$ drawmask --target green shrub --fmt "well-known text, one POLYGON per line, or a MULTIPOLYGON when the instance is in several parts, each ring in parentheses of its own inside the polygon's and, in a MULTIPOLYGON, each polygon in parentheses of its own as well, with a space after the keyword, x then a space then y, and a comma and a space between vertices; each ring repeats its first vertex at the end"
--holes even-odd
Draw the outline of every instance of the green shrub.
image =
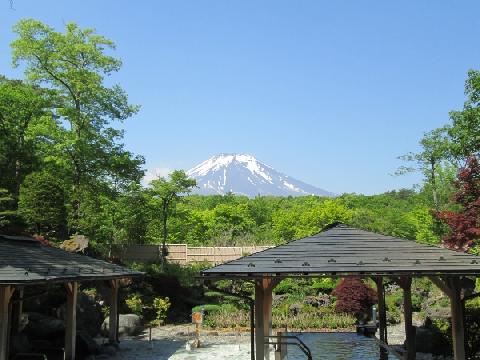
POLYGON ((168 310, 169 309, 171 305, 170 300, 168 297, 163 298, 161 297, 157 297, 153 299, 153 308, 155 309, 156 317, 154 321, 153 322, 154 324, 159 325, 163 324, 166 318, 168 310))
POLYGON ((125 298, 125 302, 127 306, 131 312, 137 315, 142 315, 143 308, 143 304, 139 294, 137 293, 130 295, 126 300, 125 298))
POLYGON ((337 285, 338 284, 338 280, 330 279, 332 278, 321 278, 319 279, 314 279, 311 288, 319 292, 323 293, 330 294, 337 285))
POLYGON ((192 312, 197 312, 204 311, 205 313, 209 313, 213 312, 218 311, 221 309, 221 305, 213 304, 206 304, 204 305, 199 305, 192 308, 192 312))
POLYGON ((296 279, 288 278, 283 280, 275 287, 274 292, 277 294, 294 294, 300 292, 301 290, 298 283, 296 279))

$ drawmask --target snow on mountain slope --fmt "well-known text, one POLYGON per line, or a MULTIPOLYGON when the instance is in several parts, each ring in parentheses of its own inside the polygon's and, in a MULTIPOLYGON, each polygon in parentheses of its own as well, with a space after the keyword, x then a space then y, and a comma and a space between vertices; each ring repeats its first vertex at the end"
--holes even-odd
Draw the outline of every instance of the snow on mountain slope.
POLYGON ((190 169, 187 173, 190 177, 196 179, 199 188, 194 191, 194 193, 207 195, 216 194, 225 194, 229 192, 254 197, 258 195, 293 196, 310 195, 331 196, 335 196, 333 193, 320 189, 290 177, 279 172, 250 155, 244 154, 220 154, 213 157, 190 169))

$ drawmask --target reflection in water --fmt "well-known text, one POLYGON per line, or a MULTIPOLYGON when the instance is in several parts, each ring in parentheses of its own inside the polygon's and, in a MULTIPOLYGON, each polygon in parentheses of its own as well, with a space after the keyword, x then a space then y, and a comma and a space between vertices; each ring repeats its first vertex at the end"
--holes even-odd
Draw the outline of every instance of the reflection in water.
MULTIPOLYGON (((368 338, 364 336, 360 336, 355 333, 289 333, 299 337, 310 349, 314 360, 318 359, 327 360, 370 360, 379 359, 380 355, 379 347, 374 339, 368 338)), ((305 360, 305 355, 295 346, 288 346, 288 360, 305 360)), ((389 355, 388 359, 391 360, 397 359, 394 355, 389 355)))

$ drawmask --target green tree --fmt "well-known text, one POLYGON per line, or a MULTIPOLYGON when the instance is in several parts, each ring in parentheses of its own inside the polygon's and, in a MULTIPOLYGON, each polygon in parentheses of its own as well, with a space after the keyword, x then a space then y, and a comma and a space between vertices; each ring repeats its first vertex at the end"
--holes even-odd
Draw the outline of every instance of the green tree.
POLYGON ((13 199, 6 189, 0 188, 0 230, 5 230, 10 224, 13 217, 15 216, 16 212, 12 209, 13 199))
POLYGON ((49 100, 48 91, 17 80, 9 80, 0 77, 0 175, 0 186, 8 189, 14 198, 18 197, 20 185, 26 175, 39 167, 41 160, 39 148, 46 139, 45 134, 39 131, 42 124, 54 123, 48 107, 52 104, 49 100))
POLYGON ((165 263, 166 249, 166 245, 168 234, 168 219, 177 203, 181 200, 182 196, 189 193, 196 185, 196 180, 188 178, 187 174, 182 170, 174 170, 169 176, 169 178, 160 177, 151 181, 149 192, 151 196, 154 210, 159 212, 162 223, 162 262, 165 263))
POLYGON ((439 187, 438 181, 437 179, 443 163, 447 162, 450 145, 446 128, 439 128, 425 134, 420 143, 422 151, 415 153, 409 153, 399 158, 405 161, 412 162, 416 165, 412 167, 403 166, 398 169, 396 174, 399 175, 414 171, 419 171, 424 175, 426 183, 428 184, 431 191, 433 203, 436 210, 440 209, 439 195, 438 197, 439 187))
POLYGON ((20 188, 18 211, 29 228, 38 234, 62 239, 65 233, 66 223, 65 194, 61 184, 54 175, 45 172, 35 172, 28 175, 25 179, 20 188))
POLYGON ((136 156, 125 150, 121 141, 123 132, 110 126, 112 121, 123 121, 137 112, 138 106, 129 105, 125 91, 118 85, 108 87, 105 83, 105 78, 120 69, 121 61, 105 53, 116 47, 112 41, 98 34, 92 29, 80 29, 75 23, 68 23, 64 33, 58 32, 37 20, 26 19, 18 22, 14 27, 14 31, 19 37, 12 42, 13 65, 17 66, 23 61, 26 66, 26 75, 29 80, 38 85, 44 84, 54 91, 55 116, 68 125, 57 133, 58 138, 51 145, 48 160, 65 169, 67 180, 71 185, 71 226, 78 230, 82 193, 90 191, 93 183, 104 182, 117 186, 127 185, 131 182, 138 182, 144 173, 140 168, 144 161, 142 157, 136 156))
POLYGON ((452 155, 458 159, 465 160, 472 155, 480 156, 480 71, 476 70, 470 70, 465 85, 465 92, 467 98, 462 111, 454 111, 450 112, 450 117, 453 123, 448 128, 448 133, 452 141, 450 148, 452 155))

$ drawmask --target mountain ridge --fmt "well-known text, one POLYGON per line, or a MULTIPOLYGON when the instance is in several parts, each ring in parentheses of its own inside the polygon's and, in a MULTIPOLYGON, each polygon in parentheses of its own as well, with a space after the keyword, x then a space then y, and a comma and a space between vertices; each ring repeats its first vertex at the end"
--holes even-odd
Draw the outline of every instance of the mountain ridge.
POLYGON ((232 153, 221 153, 206 160, 186 172, 188 176, 197 180, 198 188, 193 191, 193 193, 204 195, 218 194, 223 195, 230 192, 252 198, 258 195, 287 196, 296 196, 315 195, 333 197, 335 194, 311 185, 284 174, 276 170, 272 167, 258 160, 253 156, 248 154, 232 153))

